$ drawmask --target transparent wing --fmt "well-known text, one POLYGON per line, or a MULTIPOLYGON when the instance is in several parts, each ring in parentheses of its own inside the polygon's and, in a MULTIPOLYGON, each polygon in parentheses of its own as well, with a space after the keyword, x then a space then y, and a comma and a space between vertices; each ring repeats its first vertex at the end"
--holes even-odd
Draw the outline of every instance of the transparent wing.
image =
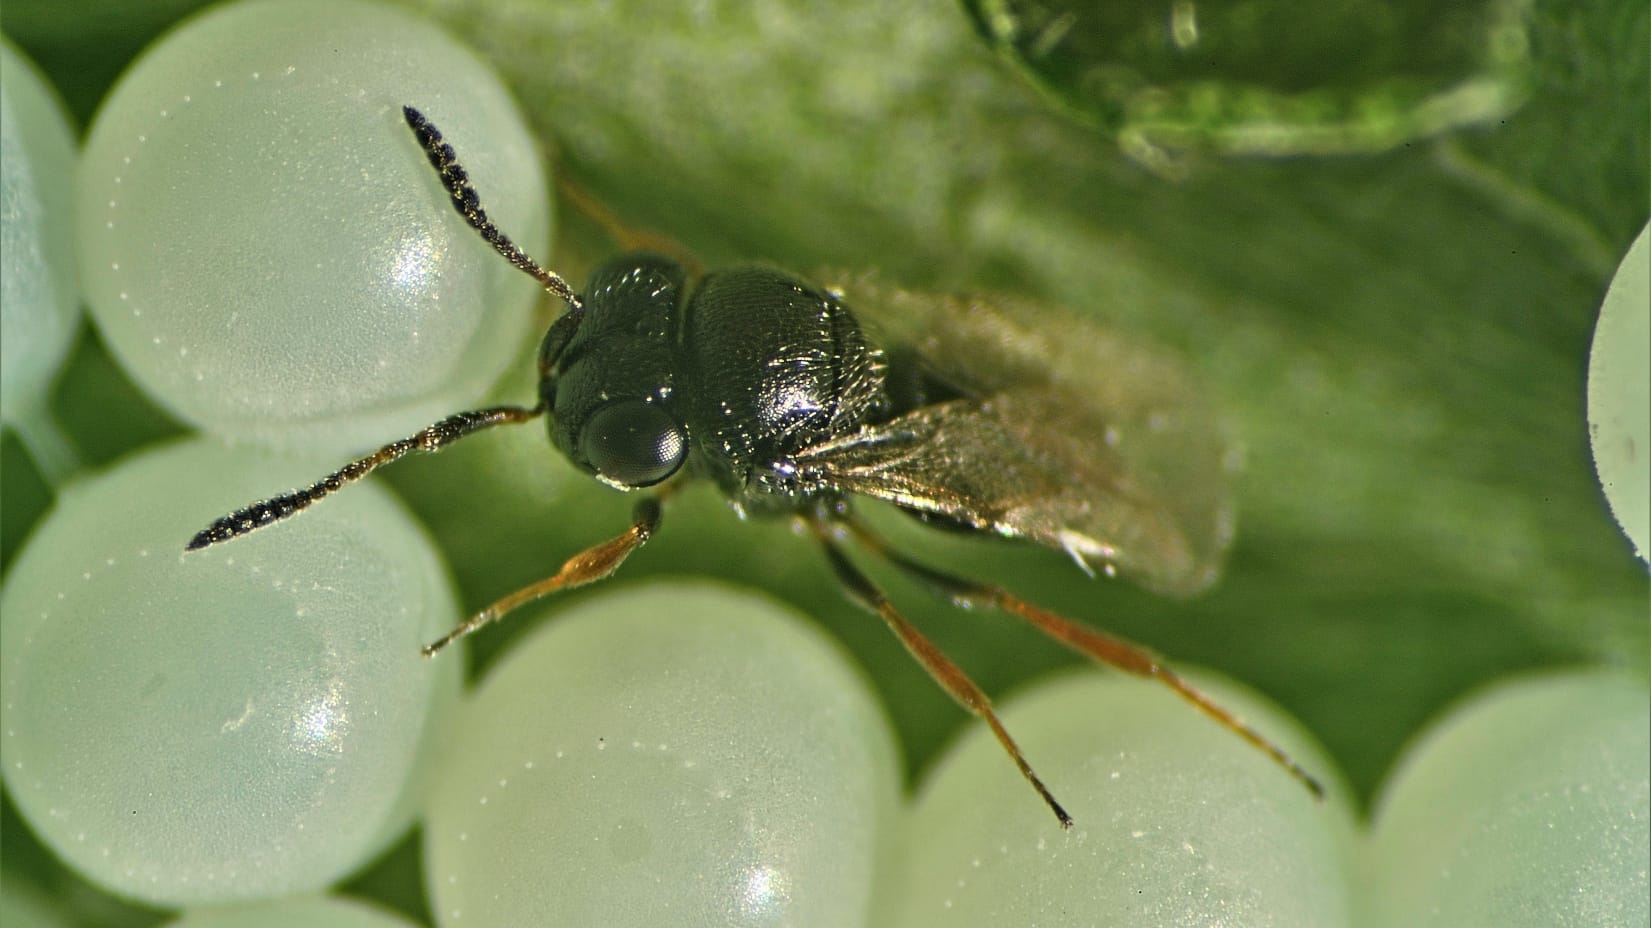
POLYGON ((862 278, 842 287, 856 312, 895 344, 911 345, 928 373, 952 386, 966 398, 924 407, 887 422, 807 449, 796 461, 811 476, 848 492, 868 495, 1007 537, 1018 537, 1066 552, 1096 570, 1121 572, 1155 592, 1188 596, 1207 588, 1217 577, 1234 529, 1227 478, 1234 458, 1216 413, 1181 365, 1160 352, 1037 304, 1017 300, 944 297, 894 290, 862 278))

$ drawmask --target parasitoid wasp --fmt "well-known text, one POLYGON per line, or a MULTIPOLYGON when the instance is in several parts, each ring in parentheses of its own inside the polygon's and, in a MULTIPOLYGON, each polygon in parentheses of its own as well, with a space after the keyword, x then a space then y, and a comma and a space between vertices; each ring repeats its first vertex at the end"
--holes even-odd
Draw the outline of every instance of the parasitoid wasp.
POLYGON ((961 606, 988 605, 1013 615, 1088 658, 1159 681, 1284 767, 1318 797, 1321 786, 1277 746, 1188 684, 1142 647, 1050 612, 998 587, 937 570, 894 550, 851 511, 851 496, 873 497, 942 527, 1023 540, 1068 554, 1086 571, 1129 575, 1152 591, 1187 596, 1212 584, 1231 534, 1224 448, 1212 418, 1174 364, 1069 319, 1056 330, 1026 323, 1040 311, 1004 300, 952 299, 895 291, 866 278, 850 288, 888 317, 884 350, 839 293, 766 266, 733 267, 693 280, 680 262, 648 251, 622 254, 597 268, 583 296, 521 251, 489 219, 452 146, 418 110, 404 106, 403 115, 460 214, 496 251, 568 305, 545 333, 538 355, 539 399, 534 406, 501 406, 457 413, 333 472, 311 486, 250 505, 213 522, 186 545, 195 551, 283 520, 410 451, 436 451, 480 430, 547 417, 551 442, 579 468, 620 491, 657 488, 638 502, 628 529, 569 558, 554 575, 497 600, 422 650, 426 657, 533 599, 605 578, 657 532, 673 479, 712 479, 739 514, 790 516, 818 542, 846 594, 881 619, 941 687, 985 723, 1064 828, 1073 820, 1040 780, 978 686, 907 619, 845 552, 848 540, 961 606))

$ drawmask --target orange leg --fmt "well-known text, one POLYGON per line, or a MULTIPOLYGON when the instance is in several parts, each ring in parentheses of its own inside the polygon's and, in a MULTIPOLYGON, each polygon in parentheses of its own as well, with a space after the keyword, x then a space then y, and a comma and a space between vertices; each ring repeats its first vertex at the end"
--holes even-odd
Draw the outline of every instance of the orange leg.
POLYGON ((524 605, 557 591, 585 585, 605 578, 612 574, 632 552, 647 542, 659 528, 662 512, 659 496, 641 499, 636 508, 631 526, 618 536, 579 552, 567 560, 555 574, 503 597, 471 617, 441 638, 423 647, 422 652, 426 657, 433 656, 452 642, 473 632, 524 605))
POLYGON ((1143 647, 1084 625, 1027 602, 997 586, 974 582, 930 568, 889 549, 884 542, 855 520, 845 518, 842 522, 862 545, 964 607, 985 603, 1024 620, 1067 647, 1094 660, 1163 683, 1212 719, 1273 759, 1320 800, 1324 794, 1323 786, 1277 745, 1178 676, 1143 647))
POLYGON ((566 177, 563 172, 557 172, 557 190, 572 208, 595 224, 624 251, 646 251, 661 254, 677 262, 695 279, 704 275, 703 267, 689 250, 672 238, 646 229, 635 228, 626 224, 615 212, 582 187, 566 177))
POLYGON ((967 675, 899 612, 876 585, 848 559, 833 536, 830 523, 817 518, 812 524, 816 536, 822 545, 838 578, 851 598, 880 616, 932 678, 964 708, 984 721, 1024 776, 1054 813, 1063 828, 1070 829, 1074 822, 1037 775, 993 710, 989 698, 967 675))

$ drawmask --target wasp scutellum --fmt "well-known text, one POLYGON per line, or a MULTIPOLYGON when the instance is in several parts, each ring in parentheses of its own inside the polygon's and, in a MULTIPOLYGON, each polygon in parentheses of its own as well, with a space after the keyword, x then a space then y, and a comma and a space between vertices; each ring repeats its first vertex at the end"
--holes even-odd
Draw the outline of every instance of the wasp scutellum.
POLYGON ((978 686, 905 617, 846 551, 851 543, 962 605, 986 605, 1015 616, 1089 658, 1159 681, 1269 756, 1318 796, 1321 786, 1277 746, 1192 687, 1145 649, 1032 604, 1004 589, 939 570, 892 548, 853 513, 852 497, 873 497, 942 527, 1018 539, 1066 553, 1086 571, 1127 575, 1153 591, 1186 596, 1212 584, 1232 533, 1225 444, 1211 412, 1176 365, 1086 324, 1016 300, 943 297, 895 290, 866 278, 830 290, 769 266, 742 266, 692 276, 677 259, 647 252, 625 253, 597 267, 582 295, 522 252, 490 221, 453 148, 419 111, 404 106, 404 117, 461 216, 497 251, 567 305, 542 338, 537 403, 461 412, 345 466, 314 484, 246 507, 212 523, 187 544, 193 551, 280 521, 411 451, 435 451, 483 429, 545 418, 552 443, 578 467, 612 488, 643 492, 628 529, 573 556, 554 575, 503 597, 423 649, 427 656, 542 595, 606 578, 659 530, 664 502, 680 480, 711 480, 741 515, 794 518, 819 545, 847 596, 879 616, 937 683, 984 722, 1065 828, 1073 821, 1038 777, 978 686))

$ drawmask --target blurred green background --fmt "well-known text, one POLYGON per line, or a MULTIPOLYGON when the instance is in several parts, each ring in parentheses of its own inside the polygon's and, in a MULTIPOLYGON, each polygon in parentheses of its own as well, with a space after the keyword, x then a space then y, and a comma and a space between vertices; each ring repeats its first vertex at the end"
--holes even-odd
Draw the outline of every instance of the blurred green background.
MULTIPOLYGON (((723 8, 413 1, 480 51, 511 85, 562 175, 635 225, 671 236, 710 264, 759 259, 799 269, 868 268, 912 287, 1028 293, 1171 347, 1211 386, 1247 459, 1236 488, 1239 530, 1224 582, 1193 603, 1160 600, 1120 582, 1090 581, 1057 554, 932 533, 873 507, 872 520, 925 559, 1000 581, 1046 605, 1246 682, 1280 702, 1328 746, 1363 803, 1414 730, 1449 701, 1510 671, 1585 662, 1651 664, 1651 583, 1609 516, 1592 471, 1583 416, 1584 374, 1595 311, 1617 260, 1651 212, 1651 9, 1638 0, 1536 5, 1528 23, 1527 103, 1505 118, 1385 150, 1333 157, 1228 158, 1217 147, 1178 152, 1175 180, 1120 152, 1117 125, 1076 119, 989 47, 957 6, 741 4, 723 8)), ((516 429, 385 473, 445 548, 468 608, 547 574, 563 557, 624 525, 630 500, 596 486, 563 492, 568 470, 537 431, 516 429)), ((674 499, 660 537, 626 565, 616 585, 659 574, 707 574, 768 591, 815 616, 860 659, 885 700, 915 777, 966 720, 874 620, 844 602, 816 550, 781 522, 740 524, 707 486, 674 499)), ((0 27, 49 74, 83 133, 101 96, 142 46, 199 4, 8 1, 0 27)), ((136 392, 88 330, 58 383, 53 410, 94 467, 181 429, 136 392)), ((881 571, 892 596, 994 695, 1075 659, 1016 623, 935 603, 926 592, 881 571)), ((10 434, 0 446, 0 540, 6 565, 49 504, 51 492, 10 434)), ((3 847, 6 870, 91 900, 45 856, 7 806, 3 847)), ((545 263, 576 279, 612 246, 599 230, 564 207, 556 250, 545 263)), ((419 913, 415 849, 406 841, 355 887, 419 913)), ((153 916, 94 899, 76 907, 93 924, 144 924, 153 916)), ((471 660, 482 668, 530 623, 518 620, 476 638, 471 660)), ((532 395, 527 360, 496 391, 514 403, 532 395)), ((1261 39, 1237 54, 1263 73, 1271 60, 1261 39)), ((1363 73, 1347 96, 1381 95, 1384 83, 1363 73)), ((1400 81, 1406 49, 1393 46, 1382 57, 1400 81)))

